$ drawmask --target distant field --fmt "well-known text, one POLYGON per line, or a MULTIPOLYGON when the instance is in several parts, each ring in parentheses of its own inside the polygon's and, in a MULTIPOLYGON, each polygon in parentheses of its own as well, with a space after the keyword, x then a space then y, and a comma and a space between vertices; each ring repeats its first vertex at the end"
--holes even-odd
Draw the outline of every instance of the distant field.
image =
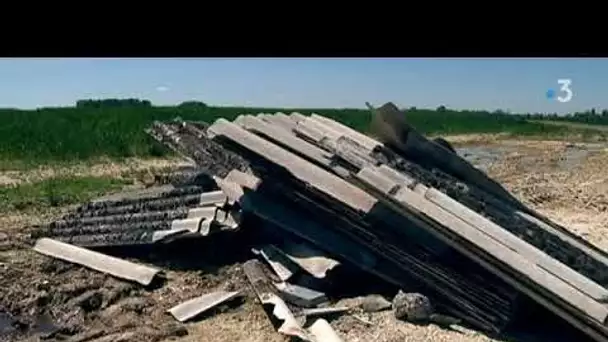
POLYGON ((608 132, 608 125, 588 124, 575 122, 563 121, 541 120, 531 120, 530 122, 534 123, 538 123, 548 125, 566 127, 577 129, 591 130, 603 132, 608 132))
MULTIPOLYGON (((162 156, 169 152, 157 144, 142 131, 155 120, 170 120, 177 117, 189 120, 199 120, 211 122, 220 117, 233 119, 240 114, 265 112, 270 113, 281 111, 287 113, 295 111, 305 114, 314 112, 331 117, 355 129, 366 132, 371 116, 368 110, 348 109, 298 109, 189 106, 175 107, 144 107, 138 106, 106 107, 98 108, 79 108, 73 107, 30 110, 0 109, 0 165, 5 168, 15 161, 34 164, 78 160, 88 160, 100 157, 118 158, 162 156)), ((529 121, 522 116, 490 113, 481 111, 425 110, 412 109, 407 112, 408 120, 418 129, 427 134, 505 133, 516 135, 563 135, 571 132, 572 128, 529 121)))

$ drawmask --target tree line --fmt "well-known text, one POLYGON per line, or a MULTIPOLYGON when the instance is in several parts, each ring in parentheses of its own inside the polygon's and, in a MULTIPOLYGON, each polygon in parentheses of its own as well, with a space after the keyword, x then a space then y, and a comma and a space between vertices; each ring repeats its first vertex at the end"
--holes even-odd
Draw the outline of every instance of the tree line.
MULTIPOLYGON (((502 110, 489 111, 483 110, 454 110, 442 105, 438 107, 434 110, 430 109, 419 109, 415 107, 408 108, 405 110, 412 112, 422 111, 427 112, 436 112, 444 114, 452 112, 464 114, 466 113, 485 114, 498 116, 505 115, 514 116, 529 120, 543 120, 566 121, 576 122, 590 124, 601 124, 608 125, 608 109, 600 110, 592 109, 581 112, 577 112, 564 115, 559 115, 556 113, 512 113, 502 110)), ((76 101, 76 108, 127 108, 131 107, 140 108, 150 108, 154 106, 150 100, 132 98, 122 99, 111 98, 107 99, 84 99, 76 101)), ((209 107, 206 103, 199 101, 185 101, 176 106, 178 109, 189 109, 193 110, 202 109, 206 109, 209 107)))

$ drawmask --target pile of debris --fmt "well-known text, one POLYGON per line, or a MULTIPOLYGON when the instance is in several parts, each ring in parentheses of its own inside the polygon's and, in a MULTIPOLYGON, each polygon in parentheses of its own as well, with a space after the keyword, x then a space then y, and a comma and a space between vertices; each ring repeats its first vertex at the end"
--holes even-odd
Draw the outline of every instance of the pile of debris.
MULTIPOLYGON (((147 132, 166 146, 194 161, 199 169, 179 184, 127 197, 106 199, 86 204, 66 217, 38 230, 36 251, 149 285, 159 270, 130 264, 81 247, 166 243, 183 238, 199 238, 214 234, 241 234, 243 230, 254 230, 260 244, 252 247, 257 257, 242 265, 249 281, 261 302, 266 305, 280 332, 310 341, 340 341, 326 320, 319 319, 307 330, 301 318, 348 310, 327 306, 328 295, 345 284, 331 274, 342 266, 369 274, 371 281, 391 285, 397 293, 392 304, 398 317, 411 321, 466 324, 489 334, 498 334, 519 318, 526 303, 536 303, 597 341, 608 341, 608 306, 608 254, 522 204, 505 189, 456 154, 450 144, 441 139, 430 141, 407 124, 405 114, 389 103, 373 111, 372 138, 321 115, 282 114, 241 115, 232 122, 220 118, 212 124, 180 121, 155 123, 147 132)), ((186 320, 218 303, 234 298, 240 292, 224 292, 205 295, 170 310, 179 321, 186 320)), ((391 306, 379 300, 370 306, 385 308, 391 306)))

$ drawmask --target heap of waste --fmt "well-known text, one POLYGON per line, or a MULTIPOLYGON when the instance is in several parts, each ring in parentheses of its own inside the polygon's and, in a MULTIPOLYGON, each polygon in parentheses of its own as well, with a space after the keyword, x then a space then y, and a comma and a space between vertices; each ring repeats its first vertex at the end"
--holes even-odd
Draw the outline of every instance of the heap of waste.
MULTIPOLYGON (((212 124, 180 121, 157 122, 147 131, 153 138, 195 162, 198 168, 174 185, 87 203, 65 217, 38 230, 36 251, 146 284, 160 271, 129 263, 90 250, 102 246, 168 243, 177 239, 198 238, 212 239, 214 234, 242 234, 242 230, 254 230, 264 243, 253 246, 251 259, 242 266, 259 300, 270 307, 269 315, 278 319, 277 331, 309 341, 336 341, 340 339, 325 319, 319 319, 309 328, 304 328, 302 317, 347 310, 326 306, 332 272, 342 266, 357 269, 369 275, 374 281, 392 286, 397 294, 392 304, 397 316, 411 321, 460 322, 492 335, 500 333, 522 314, 522 303, 535 303, 597 341, 607 341, 608 254, 521 203, 495 181, 460 157, 444 139, 429 140, 407 124, 405 114, 390 103, 374 110, 370 137, 321 115, 277 114, 241 115, 231 122, 220 118, 212 124)), ((182 322, 218 303, 237 296, 239 292, 221 292, 195 298, 170 310, 174 317, 182 322)), ((392 306, 388 301, 377 298, 366 304, 372 311, 392 306)))

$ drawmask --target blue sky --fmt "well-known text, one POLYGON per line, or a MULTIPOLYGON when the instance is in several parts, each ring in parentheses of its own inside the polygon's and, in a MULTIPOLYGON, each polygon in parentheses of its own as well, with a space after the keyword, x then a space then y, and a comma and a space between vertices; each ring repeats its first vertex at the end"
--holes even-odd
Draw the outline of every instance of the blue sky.
POLYGON ((608 59, 321 59, 112 59, 0 59, 0 107, 33 108, 37 107, 71 105, 78 99, 91 98, 146 98, 157 104, 174 104, 187 100, 200 100, 212 105, 258 106, 267 107, 364 108, 366 100, 377 106, 390 100, 400 106, 426 108, 435 108, 440 105, 458 109, 501 109, 516 112, 550 112, 565 113, 593 108, 608 109, 608 59), (548 89, 559 90, 557 79, 572 79, 573 99, 567 103, 547 99, 545 95, 548 89))

